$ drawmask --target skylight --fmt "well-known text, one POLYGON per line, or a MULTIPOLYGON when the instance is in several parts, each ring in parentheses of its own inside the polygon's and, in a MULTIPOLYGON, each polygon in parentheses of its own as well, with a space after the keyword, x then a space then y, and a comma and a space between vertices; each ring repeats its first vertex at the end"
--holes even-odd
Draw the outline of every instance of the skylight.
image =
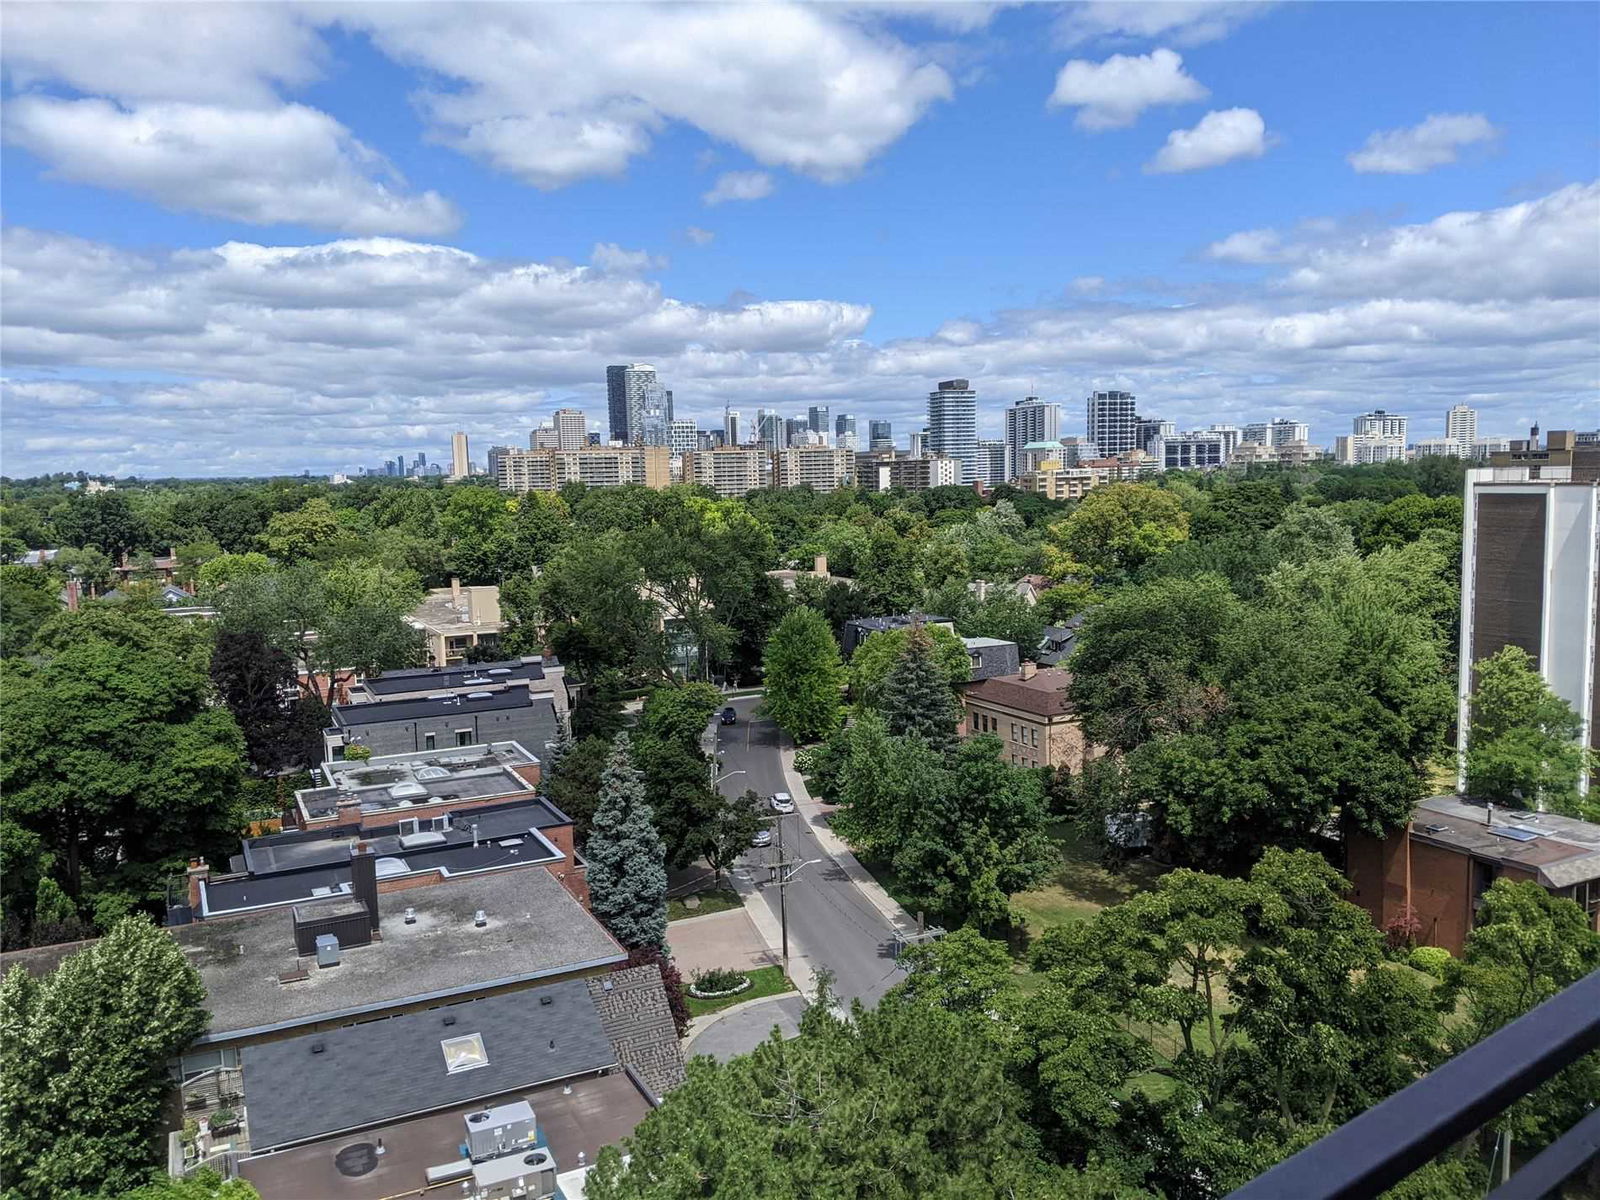
POLYGON ((489 1065, 481 1034, 475 1033, 467 1035, 443 1040, 441 1046, 446 1063, 447 1073, 453 1074, 489 1065))

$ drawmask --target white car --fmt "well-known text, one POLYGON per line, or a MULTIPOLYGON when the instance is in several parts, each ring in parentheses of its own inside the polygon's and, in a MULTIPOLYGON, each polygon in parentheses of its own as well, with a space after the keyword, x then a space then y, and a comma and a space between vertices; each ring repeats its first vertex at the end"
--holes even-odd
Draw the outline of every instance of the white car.
POLYGON ((780 814, 789 814, 795 812, 795 804, 790 794, 786 792, 780 792, 773 795, 770 799, 771 809, 780 814))
POLYGON ((765 829, 761 829, 754 834, 751 840, 752 847, 757 848, 763 848, 771 845, 772 841, 772 834, 770 830, 765 829))

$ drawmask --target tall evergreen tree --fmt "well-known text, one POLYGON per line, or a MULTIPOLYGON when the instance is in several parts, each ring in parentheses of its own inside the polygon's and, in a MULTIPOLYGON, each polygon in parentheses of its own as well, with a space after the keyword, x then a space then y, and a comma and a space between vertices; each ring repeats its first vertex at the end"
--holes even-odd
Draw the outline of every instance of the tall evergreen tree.
POLYGON ((600 798, 586 845, 592 911, 626 947, 663 946, 666 934, 666 893, 665 846, 653 823, 641 772, 634 764, 629 735, 618 733, 601 780, 600 798))
POLYGON ((932 640, 925 629, 919 626, 912 629, 901 657, 884 680, 880 707, 892 736, 917 736, 938 749, 946 749, 953 746, 960 716, 945 673, 935 659, 932 640))
POLYGON ((836 729, 841 721, 840 694, 845 682, 845 673, 834 638, 825 618, 812 608, 798 607, 783 618, 766 646, 763 665, 766 688, 765 711, 797 742, 811 742, 825 737, 836 729))

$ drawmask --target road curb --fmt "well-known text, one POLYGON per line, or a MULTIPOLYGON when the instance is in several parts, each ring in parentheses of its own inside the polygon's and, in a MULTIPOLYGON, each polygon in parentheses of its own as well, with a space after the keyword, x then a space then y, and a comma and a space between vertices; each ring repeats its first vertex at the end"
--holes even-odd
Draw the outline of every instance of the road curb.
POLYGON ((891 925, 905 931, 915 929, 915 919, 886 892, 873 876, 863 867, 845 842, 832 831, 818 802, 810 795, 803 778, 794 768, 796 750, 788 736, 783 734, 784 743, 779 746, 780 763, 788 789, 800 805, 813 832, 822 846, 835 860, 858 890, 891 925))
POLYGON ((696 1040, 724 1018, 768 1003, 793 999, 799 999, 809 1007, 809 1003, 804 994, 794 990, 773 995, 759 997, 732 1005, 702 1017, 693 1018, 683 1045, 683 1052, 685 1059, 692 1057, 692 1048, 696 1040))

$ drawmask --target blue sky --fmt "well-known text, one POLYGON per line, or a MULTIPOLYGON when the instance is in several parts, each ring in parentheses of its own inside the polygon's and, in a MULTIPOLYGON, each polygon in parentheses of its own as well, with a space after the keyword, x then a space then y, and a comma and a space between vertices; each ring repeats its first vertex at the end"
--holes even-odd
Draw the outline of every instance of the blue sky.
POLYGON ((724 407, 797 409, 814 402, 918 428, 927 389, 962 374, 979 389, 983 431, 998 433, 1001 409, 1030 390, 1063 403, 1073 433, 1089 389, 1121 385, 1183 428, 1291 414, 1325 444, 1374 405, 1411 414, 1414 437, 1438 435, 1450 403, 1479 406, 1482 433, 1600 422, 1600 7, 1585 4, 673 5, 30 5, 5 9, 5 469, 227 474, 354 469, 407 448, 442 454, 452 429, 515 445, 556 406, 575 403, 600 420, 606 362, 654 361, 683 413, 714 425, 724 407))

